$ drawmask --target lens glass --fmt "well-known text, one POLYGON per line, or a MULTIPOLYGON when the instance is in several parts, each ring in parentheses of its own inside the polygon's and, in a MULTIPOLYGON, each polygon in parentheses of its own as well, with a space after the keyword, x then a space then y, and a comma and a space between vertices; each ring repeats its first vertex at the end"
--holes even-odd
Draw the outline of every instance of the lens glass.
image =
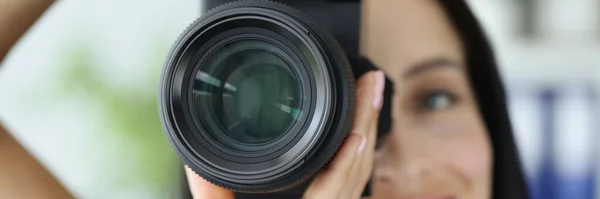
POLYGON ((286 60, 284 52, 272 44, 258 40, 246 40, 232 42, 224 45, 212 53, 195 76, 194 86, 195 110, 203 126, 208 127, 208 132, 222 141, 245 145, 254 145, 267 143, 277 139, 288 132, 300 115, 302 90, 297 77, 286 60))

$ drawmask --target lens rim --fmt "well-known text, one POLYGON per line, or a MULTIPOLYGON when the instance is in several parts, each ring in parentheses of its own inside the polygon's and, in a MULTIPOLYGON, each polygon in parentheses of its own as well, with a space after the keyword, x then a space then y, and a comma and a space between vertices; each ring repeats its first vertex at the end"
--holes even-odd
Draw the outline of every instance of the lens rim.
MULTIPOLYGON (((315 53, 318 48, 317 44, 310 41, 309 35, 300 32, 289 23, 282 23, 278 19, 259 15, 248 15, 244 16, 235 16, 215 22, 194 37, 181 55, 176 73, 182 74, 173 78, 175 98, 180 98, 179 103, 182 109, 176 110, 175 115, 182 128, 185 124, 186 130, 180 132, 189 150, 198 158, 197 164, 204 165, 203 169, 213 175, 229 179, 234 179, 238 182, 247 183, 267 182, 277 178, 292 167, 302 162, 305 155, 326 131, 326 123, 331 113, 332 97, 330 77, 327 77, 328 71, 326 65, 327 58, 321 56, 323 52, 315 53), (268 159, 259 157, 249 158, 231 157, 227 153, 223 153, 219 150, 214 150, 220 145, 213 142, 204 130, 195 128, 192 124, 197 120, 192 119, 195 114, 191 114, 190 98, 189 94, 192 87, 192 77, 195 61, 194 57, 206 51, 200 50, 209 39, 217 36, 224 31, 246 26, 259 27, 276 31, 281 35, 286 36, 287 40, 293 41, 300 40, 296 45, 302 45, 308 49, 308 53, 303 53, 307 58, 312 73, 308 73, 311 78, 310 84, 316 84, 310 95, 316 96, 315 103, 312 104, 309 125, 302 135, 285 150, 279 150, 277 156, 268 159), (249 162, 253 159, 261 159, 261 162, 249 162), (182 111, 178 115, 177 111, 182 111)), ((247 7, 238 9, 245 13, 250 13, 258 9, 247 7)), ((232 151, 228 153, 237 153, 232 151)))
POLYGON ((334 39, 307 17, 293 8, 277 3, 265 1, 238 1, 215 8, 202 18, 193 23, 180 37, 170 52, 161 75, 161 80, 159 92, 159 113, 166 134, 175 151, 186 165, 205 179, 219 186, 239 192, 261 193, 277 191, 291 187, 309 179, 334 156, 350 129, 354 113, 354 78, 345 54, 334 39), (280 29, 289 31, 290 36, 299 38, 310 47, 302 50, 316 57, 315 62, 323 72, 321 78, 330 83, 328 85, 320 84, 315 86, 328 92, 316 94, 320 96, 330 94, 330 100, 317 100, 317 104, 322 103, 316 110, 325 110, 331 114, 327 117, 312 120, 311 124, 319 124, 322 128, 317 136, 310 138, 310 145, 303 145, 296 155, 286 157, 295 160, 286 162, 285 167, 273 168, 258 172, 234 171, 222 168, 222 166, 233 166, 222 162, 218 157, 208 155, 204 156, 198 154, 194 144, 203 140, 192 140, 184 138, 185 134, 196 133, 189 125, 189 118, 184 113, 190 109, 181 102, 186 100, 182 96, 182 77, 191 72, 183 63, 189 63, 190 57, 181 55, 194 45, 194 40, 203 34, 212 26, 220 22, 234 19, 249 18, 265 20, 278 25, 280 29), (216 158, 211 162, 207 158, 216 158))

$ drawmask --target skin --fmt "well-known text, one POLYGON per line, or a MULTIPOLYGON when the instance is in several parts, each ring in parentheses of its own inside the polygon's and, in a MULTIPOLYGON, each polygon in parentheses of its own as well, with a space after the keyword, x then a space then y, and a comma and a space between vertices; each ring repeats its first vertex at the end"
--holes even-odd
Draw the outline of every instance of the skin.
MULTIPOLYGON (((460 41, 440 6, 434 0, 362 0, 361 54, 371 60, 382 72, 369 72, 357 81, 357 112, 352 132, 330 164, 319 173, 304 195, 305 199, 337 198, 350 199, 359 198, 373 170, 373 198, 428 199, 447 199, 456 198, 475 199, 490 198, 491 148, 465 73, 465 60, 460 41), (383 85, 383 73, 394 82, 394 93, 392 105, 393 126, 388 136, 380 142, 380 148, 375 149, 378 113, 381 107, 383 85)), ((0 159, 10 161, 0 161, 0 171, 12 171, 0 173, 0 198, 73 198, 62 185, 0 126, 0 159)), ((15 43, 53 1, 50 0, 0 0, 0 61, 15 43)), ((187 177, 193 195, 195 199, 210 198, 233 199, 234 195, 230 191, 214 186, 186 168, 187 177)))
MULTIPOLYGON (((47 170, 10 135, 7 130, 0 125, 0 198, 20 198, 59 199, 74 198, 70 194, 51 173, 47 170)), ((52 0, 0 0, 0 63, 14 44, 43 13, 53 2, 52 0)))
POLYGON ((394 93, 392 101, 392 113, 393 125, 388 137, 382 140, 381 147, 375 152, 374 165, 373 199, 391 198, 409 199, 452 198, 481 199, 490 197, 491 167, 491 147, 484 124, 481 119, 466 74, 464 53, 456 32, 437 1, 429 0, 364 0, 363 11, 361 37, 361 53, 382 69, 394 83, 394 93))
POLYGON ((0 0, 0 63, 3 60, 7 53, 18 40, 29 28, 44 12, 55 0, 0 0))

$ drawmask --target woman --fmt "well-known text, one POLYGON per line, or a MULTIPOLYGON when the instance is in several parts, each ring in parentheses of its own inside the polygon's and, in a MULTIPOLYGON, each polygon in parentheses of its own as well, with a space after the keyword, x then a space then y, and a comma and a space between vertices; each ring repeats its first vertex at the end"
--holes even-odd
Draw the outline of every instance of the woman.
MULTIPOLYGON (((493 198, 524 199, 528 198, 505 106, 504 93, 492 54, 481 29, 463 1, 455 0, 438 1, 430 0, 362 0, 361 55, 379 67, 382 72, 369 72, 358 80, 356 117, 352 132, 332 162, 318 174, 305 193, 304 198, 358 198, 372 173, 373 179, 371 199, 408 198, 474 199, 493 198), (380 140, 376 150, 377 117, 382 103, 384 73, 393 82, 392 123, 390 132, 380 140)), ((20 13, 12 11, 11 5, 17 10, 27 5, 42 4, 40 0, 0 1, 0 27, 17 27, 18 31, 0 33, 0 48, 0 55, 11 45, 26 28, 20 22, 20 13)), ((187 175, 192 193, 195 198, 235 198, 233 193, 210 184, 188 170, 187 175)), ((18 178, 24 175, 1 172, 0 178, 18 178)), ((67 192, 56 192, 57 199, 66 196, 67 192)), ((46 180, 47 186, 54 185, 56 181, 46 180)), ((31 192, 41 191, 34 187, 30 188, 31 192)), ((48 179, 50 175, 41 175, 43 179, 48 179)), ((0 193, 5 189, 0 182, 0 193)), ((9 152, 0 150, 0 154, 9 152)), ((0 170, 7 166, 0 165, 0 170)))

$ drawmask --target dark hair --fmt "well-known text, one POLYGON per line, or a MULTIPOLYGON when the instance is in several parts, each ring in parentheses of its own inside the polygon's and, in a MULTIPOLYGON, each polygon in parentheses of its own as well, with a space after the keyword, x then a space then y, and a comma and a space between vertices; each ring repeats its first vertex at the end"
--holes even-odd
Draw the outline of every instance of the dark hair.
POLYGON ((440 3, 453 24, 461 40, 466 53, 468 67, 467 71, 471 87, 474 91, 478 104, 479 110, 486 125, 493 150, 493 176, 492 195, 493 199, 525 199, 529 198, 516 145, 507 111, 506 102, 506 96, 503 85, 501 81, 491 46, 486 38, 483 30, 464 0, 439 0, 440 3))

